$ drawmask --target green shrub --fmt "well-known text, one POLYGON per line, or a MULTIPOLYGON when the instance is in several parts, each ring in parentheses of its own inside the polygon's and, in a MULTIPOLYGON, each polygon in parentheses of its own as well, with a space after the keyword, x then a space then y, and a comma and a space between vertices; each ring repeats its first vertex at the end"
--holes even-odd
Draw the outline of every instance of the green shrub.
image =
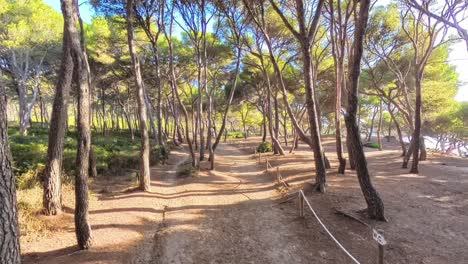
POLYGON ((45 169, 45 165, 41 163, 39 163, 33 168, 28 170, 20 175, 16 177, 16 182, 19 190, 29 189, 33 188, 39 181, 40 183, 40 178, 45 169))
MULTIPOLYGON (((19 189, 25 188, 29 188, 39 181, 39 176, 42 171, 47 158, 48 136, 48 128, 44 128, 39 126, 34 126, 28 130, 28 136, 20 136, 18 127, 9 127, 9 131, 10 145, 13 158, 13 165, 17 183, 19 189)), ((92 134, 92 145, 96 158, 98 174, 103 174, 108 172, 115 173, 127 169, 134 170, 139 168, 140 160, 139 162, 140 140, 131 141, 129 133, 124 131, 120 133, 113 132, 111 136, 105 136, 95 130, 92 134)), ((73 180, 76 169, 77 131, 72 129, 68 131, 64 143, 63 163, 64 180, 73 180)), ((167 160, 172 143, 164 147, 158 145, 151 149, 150 155, 151 165, 155 165, 163 163, 167 160)))
POLYGON ((245 133, 243 132, 228 132, 227 135, 228 138, 233 139, 245 138, 245 133))
POLYGON ((169 157, 170 151, 169 147, 164 145, 156 145, 151 149, 150 156, 150 163, 151 165, 155 165, 164 164, 169 157))
POLYGON ((122 151, 120 152, 116 152, 110 155, 107 160, 106 164, 107 164, 107 171, 113 172, 117 172, 123 169, 134 169, 134 170, 139 168, 140 161, 140 157, 138 152, 136 153, 130 153, 122 151))
POLYGON ((272 144, 269 142, 262 142, 262 144, 261 142, 257 148, 257 152, 263 153, 270 152, 273 150, 272 144))
POLYGON ((365 147, 374 148, 378 149, 380 146, 378 143, 373 142, 369 142, 364 144, 365 147))
POLYGON ((176 176, 181 178, 194 177, 198 174, 198 170, 196 168, 192 167, 191 161, 186 161, 188 162, 185 162, 179 166, 176 172, 176 176))

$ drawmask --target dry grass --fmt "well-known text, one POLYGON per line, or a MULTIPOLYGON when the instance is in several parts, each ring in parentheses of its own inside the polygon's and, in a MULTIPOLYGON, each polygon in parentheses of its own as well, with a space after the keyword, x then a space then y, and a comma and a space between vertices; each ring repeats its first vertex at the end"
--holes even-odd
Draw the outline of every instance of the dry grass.
MULTIPOLYGON (((67 183, 62 186, 62 203, 63 213, 57 216, 46 216, 42 214, 42 204, 43 192, 41 184, 37 184, 28 189, 20 190, 17 191, 18 206, 19 224, 20 232, 22 241, 30 241, 36 238, 41 237, 49 236, 51 233, 71 228, 73 227, 74 189, 72 184, 67 183)), ((92 201, 96 200, 95 196, 90 192, 90 200, 92 201)))

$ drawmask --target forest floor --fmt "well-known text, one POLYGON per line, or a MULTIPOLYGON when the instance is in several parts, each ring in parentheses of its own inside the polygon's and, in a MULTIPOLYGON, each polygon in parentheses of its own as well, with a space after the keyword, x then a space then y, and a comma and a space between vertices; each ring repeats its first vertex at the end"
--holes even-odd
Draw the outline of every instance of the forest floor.
MULTIPOLYGON (((172 151, 167 165, 152 168, 152 193, 131 192, 129 177, 104 177, 93 182, 94 197, 90 203, 90 217, 94 238, 94 247, 87 251, 76 251, 72 208, 54 220, 64 227, 48 236, 21 241, 24 263, 277 263, 351 263, 350 259, 331 240, 308 210, 305 218, 298 217, 296 199, 289 199, 294 192, 313 179, 313 163, 311 151, 303 144, 294 153, 283 156, 264 155, 260 164, 252 152, 260 138, 236 141, 233 145, 221 144, 217 151, 215 171, 201 170, 197 177, 179 178, 174 171, 189 157, 183 148, 172 151), (278 184, 274 173, 265 173, 265 156, 275 168, 279 166, 281 174, 292 187, 286 191, 278 184)), ((408 174, 408 169, 401 169, 398 145, 384 141, 384 151, 365 148, 374 184, 384 200, 386 213, 389 222, 385 223, 368 220, 356 211, 366 207, 354 172, 348 170, 345 176, 337 175, 334 169, 328 171, 328 186, 326 194, 308 192, 307 196, 315 210, 339 241, 362 263, 376 263, 377 249, 370 227, 337 213, 337 209, 360 219, 372 227, 384 230, 388 243, 385 254, 386 263, 466 263, 468 238, 468 160, 429 152, 428 160, 421 163, 420 175, 408 174)), ((324 142, 332 167, 336 168, 333 139, 325 138, 324 142)))

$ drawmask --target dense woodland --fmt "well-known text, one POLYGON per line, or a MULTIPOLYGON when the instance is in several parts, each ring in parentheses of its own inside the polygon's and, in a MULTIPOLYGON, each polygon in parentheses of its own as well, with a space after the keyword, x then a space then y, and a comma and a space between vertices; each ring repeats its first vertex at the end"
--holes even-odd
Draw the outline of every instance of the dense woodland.
POLYGON ((384 203, 372 183, 362 145, 381 149, 383 140, 396 140, 401 146, 401 164, 412 173, 418 173, 418 163, 427 157, 424 137, 435 139, 437 151, 468 155, 468 104, 454 99, 461 84, 457 73, 448 58, 453 44, 464 41, 468 50, 468 32, 460 25, 467 17, 467 1, 426 1, 410 0, 392 1, 385 5, 369 0, 346 1, 224 0, 171 1, 161 0, 91 0, 95 15, 89 23, 83 23, 76 0, 61 0, 62 15, 40 0, 0 0, 0 219, 0 263, 20 263, 19 231, 16 193, 37 184, 43 189, 42 212, 46 215, 61 214, 62 184, 69 183, 75 185, 75 226, 78 247, 86 249, 92 246, 92 224, 88 220, 88 178, 110 173, 114 170, 131 168, 138 171, 136 180, 141 191, 150 191, 150 166, 164 162, 172 147, 183 145, 189 149, 192 168, 199 168, 201 162, 208 162, 210 170, 216 170, 216 152, 218 145, 233 138, 262 137, 258 150, 285 156, 301 142, 313 149, 316 190, 326 194, 326 171, 335 171, 345 175, 347 169, 356 170, 369 218, 385 221, 384 203), (333 135, 336 141, 336 153, 325 153, 322 143, 322 135, 333 135), (338 155, 339 167, 330 166, 327 155, 338 155))

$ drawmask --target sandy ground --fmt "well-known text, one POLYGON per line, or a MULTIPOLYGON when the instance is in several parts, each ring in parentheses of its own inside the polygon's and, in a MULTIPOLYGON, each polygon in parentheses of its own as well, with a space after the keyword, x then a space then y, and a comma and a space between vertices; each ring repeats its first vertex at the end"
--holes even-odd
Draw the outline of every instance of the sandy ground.
MULTIPOLYGON (((311 202, 325 222, 347 249, 362 263, 376 263, 377 247, 372 238, 370 228, 348 218, 336 214, 336 209, 346 212, 364 221, 373 228, 384 230, 388 245, 385 250, 385 259, 387 263, 468 263, 468 160, 429 152, 427 161, 420 162, 420 175, 408 174, 409 169, 401 169, 400 149, 396 143, 383 141, 384 151, 365 148, 373 183, 384 201, 388 223, 370 221, 356 212, 366 207, 354 172, 348 170, 345 176, 339 175, 332 169, 327 172, 328 186, 326 195, 315 193, 307 195, 311 202)), ((270 156, 269 160, 275 167, 279 166, 282 174, 294 189, 302 188, 303 184, 313 177, 313 165, 312 153, 307 146, 301 144, 297 151, 284 157, 270 156)), ((333 168, 337 168, 334 140, 325 136, 324 145, 333 168)), ((245 149, 249 149, 254 145, 251 141, 242 143, 245 149)), ((332 254, 338 254, 340 250, 334 249, 332 254)), ((312 221, 315 230, 317 222, 312 221)))
MULTIPOLYGON (((95 245, 90 251, 76 251, 72 220, 67 228, 46 238, 30 241, 22 245, 25 263, 274 263, 351 263, 349 259, 324 232, 310 213, 306 212, 306 218, 299 218, 296 201, 275 183, 275 173, 265 173, 265 156, 259 164, 252 153, 260 138, 253 138, 246 141, 238 141, 230 145, 221 145, 217 151, 216 171, 202 170, 197 177, 180 179, 175 176, 175 168, 188 157, 183 149, 174 151, 169 161, 170 165, 153 168, 152 175, 153 193, 125 192, 129 184, 119 178, 97 182, 95 186, 107 186, 105 191, 92 201, 90 221, 93 225, 95 245)), ((468 259, 468 160, 430 153, 428 161, 422 162, 420 175, 407 174, 408 170, 401 168, 397 144, 384 142, 385 151, 366 149, 373 181, 384 201, 388 223, 374 222, 355 212, 366 207, 353 171, 347 171, 346 176, 336 175, 333 169, 329 170, 327 194, 308 193, 308 198, 324 222, 348 250, 362 263, 376 263, 377 253, 376 243, 372 239, 371 228, 351 219, 335 213, 335 208, 344 211, 362 220, 372 227, 383 229, 389 243, 386 249, 385 263, 467 263, 468 259)), ((268 159, 275 168, 279 167, 282 175, 292 187, 288 192, 292 193, 312 180, 313 164, 311 151, 302 144, 298 151, 283 157, 269 155, 268 159)), ((325 138, 325 147, 334 169, 336 165, 333 140, 325 138)))
POLYGON ((133 255, 144 242, 152 237, 162 219, 164 208, 164 200, 159 198, 159 189, 167 177, 174 177, 176 168, 187 159, 187 155, 184 149, 177 149, 172 151, 167 165, 151 168, 152 188, 153 193, 131 192, 133 178, 126 176, 103 177, 93 183, 92 187, 94 195, 90 200, 90 221, 93 233, 93 246, 91 250, 85 251, 78 251, 74 230, 73 215, 73 210, 69 208, 60 217, 51 217, 51 221, 56 221, 64 227, 46 237, 22 241, 23 263, 62 263, 66 264, 77 263, 129 263, 133 255))

